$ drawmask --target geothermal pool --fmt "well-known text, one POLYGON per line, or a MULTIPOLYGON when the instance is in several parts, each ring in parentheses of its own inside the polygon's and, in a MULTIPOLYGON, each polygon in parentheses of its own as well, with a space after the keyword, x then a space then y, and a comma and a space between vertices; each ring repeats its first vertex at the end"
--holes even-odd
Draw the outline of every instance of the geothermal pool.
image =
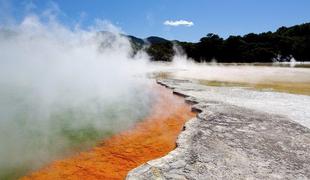
POLYGON ((141 121, 135 124, 135 126, 125 131, 104 140, 95 147, 90 150, 62 160, 57 160, 46 167, 27 176, 21 179, 60 179, 64 177, 71 179, 124 179, 130 170, 148 161, 165 155, 175 148, 176 138, 182 129, 185 122, 195 115, 195 114, 191 112, 189 105, 185 104, 184 99, 172 95, 171 91, 157 85, 153 87, 153 89, 157 95, 155 100, 152 104, 151 112, 141 121))
POLYGON ((0 137, 1 146, 0 151, 0 179, 15 179, 56 159, 67 157, 78 152, 87 150, 95 145, 104 138, 109 137, 114 134, 129 128, 149 114, 151 99, 156 95, 149 94, 150 99, 146 99, 142 91, 136 91, 137 94, 126 96, 116 99, 87 99, 86 101, 76 102, 72 98, 72 104, 64 103, 68 100, 62 100, 57 98, 56 104, 45 104, 46 102, 38 96, 31 96, 24 92, 18 92, 18 89, 14 89, 6 90, 2 88, 0 104, 1 108, 0 137))

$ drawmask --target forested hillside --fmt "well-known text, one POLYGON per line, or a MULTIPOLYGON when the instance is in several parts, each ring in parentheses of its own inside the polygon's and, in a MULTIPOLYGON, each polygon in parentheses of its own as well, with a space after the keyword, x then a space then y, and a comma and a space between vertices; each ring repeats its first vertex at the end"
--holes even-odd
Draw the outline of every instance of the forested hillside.
POLYGON ((171 61, 174 54, 173 45, 175 43, 183 48, 187 56, 197 62, 208 62, 215 59, 218 62, 248 62, 246 63, 255 62, 290 61, 293 57, 298 61, 310 61, 310 23, 303 24, 290 27, 282 27, 274 32, 266 32, 258 34, 250 33, 243 36, 230 36, 226 39, 212 33, 210 33, 200 39, 200 41, 195 43, 191 42, 171 41, 158 37, 150 37, 144 40, 132 36, 128 36, 131 41, 135 51, 145 47, 146 51, 154 61, 171 61))

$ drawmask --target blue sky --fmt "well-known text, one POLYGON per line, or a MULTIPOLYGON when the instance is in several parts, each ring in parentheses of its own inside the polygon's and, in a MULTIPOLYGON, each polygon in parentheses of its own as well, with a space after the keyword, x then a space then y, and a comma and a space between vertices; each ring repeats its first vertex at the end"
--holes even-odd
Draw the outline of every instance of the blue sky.
POLYGON ((230 35, 241 35, 252 32, 274 31, 281 26, 289 26, 306 22, 310 22, 310 0, 109 0, 57 0, 51 1, 35 0, 31 1, 34 6, 29 6, 29 0, 1 0, 0 4, 1 8, 9 8, 8 12, 17 19, 20 20, 26 13, 27 9, 39 13, 49 8, 53 3, 57 5, 61 12, 59 17, 62 22, 69 26, 79 22, 86 27, 92 24, 96 18, 107 20, 119 27, 128 34, 144 38, 152 35, 159 36, 170 39, 174 39, 190 41, 197 41, 203 36, 210 32, 218 34, 223 37, 227 37, 230 35), (175 26, 163 25, 166 20, 173 21, 183 20, 194 23, 192 26, 175 26))

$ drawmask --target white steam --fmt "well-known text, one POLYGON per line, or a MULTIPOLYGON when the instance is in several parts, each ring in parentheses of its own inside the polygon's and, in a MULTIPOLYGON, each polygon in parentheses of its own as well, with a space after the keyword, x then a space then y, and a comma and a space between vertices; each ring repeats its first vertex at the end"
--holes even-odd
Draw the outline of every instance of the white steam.
POLYGON ((148 111, 152 95, 149 91, 147 81, 142 77, 137 75, 145 71, 146 58, 141 52, 138 57, 130 58, 131 48, 129 41, 119 34, 119 30, 109 23, 98 21, 96 25, 86 30, 77 28, 73 30, 62 25, 54 18, 49 18, 47 22, 43 22, 38 16, 32 15, 26 17, 20 24, 0 29, 0 156, 0 178, 10 178, 18 176, 31 168, 35 168, 52 159, 61 157, 72 148, 81 148, 92 142, 130 126, 134 122, 143 118, 148 111), (100 29, 110 33, 99 33, 100 29))

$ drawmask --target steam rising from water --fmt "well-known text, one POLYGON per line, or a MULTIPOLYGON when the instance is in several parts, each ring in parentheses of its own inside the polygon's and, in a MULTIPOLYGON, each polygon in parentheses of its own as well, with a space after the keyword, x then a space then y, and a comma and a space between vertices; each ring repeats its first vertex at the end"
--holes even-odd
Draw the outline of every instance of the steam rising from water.
POLYGON ((96 25, 86 30, 76 28, 72 30, 59 23, 53 18, 43 23, 38 16, 33 15, 27 17, 19 24, 6 29, 0 29, 0 140, 0 179, 16 177, 14 174, 22 173, 28 169, 24 167, 35 168, 54 158, 58 158, 74 148, 84 147, 105 136, 130 126, 133 122, 143 118, 148 111, 152 94, 147 90, 148 85, 144 78, 138 75, 143 71, 146 58, 143 53, 139 53, 139 57, 130 58, 131 49, 129 41, 125 38, 119 35, 119 29, 106 22, 98 21, 96 25), (97 33, 102 29, 112 33, 97 33))

